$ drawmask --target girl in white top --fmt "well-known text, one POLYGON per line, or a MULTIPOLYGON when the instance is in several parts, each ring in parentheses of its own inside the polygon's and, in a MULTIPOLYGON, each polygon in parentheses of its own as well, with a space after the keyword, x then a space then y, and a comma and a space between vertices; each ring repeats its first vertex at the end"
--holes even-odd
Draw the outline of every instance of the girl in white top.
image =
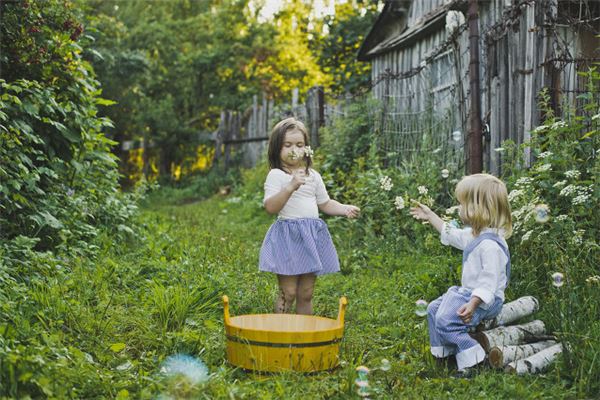
POLYGON ((451 245, 463 251, 461 286, 453 286, 443 295, 428 305, 428 322, 431 350, 434 356, 440 358, 455 355, 459 371, 465 371, 469 368, 484 361, 485 351, 468 333, 468 329, 479 324, 481 320, 494 318, 501 310, 504 299, 504 291, 510 278, 510 256, 505 238, 512 232, 511 214, 506 187, 498 178, 487 174, 474 174, 463 178, 456 186, 455 195, 460 204, 460 218, 469 227, 460 229, 442 221, 434 212, 424 205, 420 204, 409 211, 414 218, 428 221, 441 235, 441 242, 446 245, 451 245))
POLYGON ((268 158, 271 169, 266 179, 265 186, 264 205, 267 213, 279 215, 277 220, 269 229, 262 244, 259 261, 259 270, 277 274, 280 292, 275 301, 275 312, 279 313, 290 312, 295 301, 297 314, 312 314, 312 297, 316 276, 339 271, 339 260, 326 224, 319 217, 319 211, 332 215, 354 218, 359 215, 360 209, 353 205, 346 205, 330 199, 320 174, 310 167, 312 150, 308 146, 308 133, 303 123, 292 117, 281 121, 274 128, 269 138, 268 158))

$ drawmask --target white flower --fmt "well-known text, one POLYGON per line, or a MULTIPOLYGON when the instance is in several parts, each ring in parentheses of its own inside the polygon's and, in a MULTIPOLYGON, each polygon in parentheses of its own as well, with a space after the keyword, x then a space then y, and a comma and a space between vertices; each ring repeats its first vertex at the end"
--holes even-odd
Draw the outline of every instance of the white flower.
POLYGON ((598 119, 600 119, 600 113, 593 115, 591 118, 592 121, 594 121, 598 119))
POLYGON ((309 146, 305 146, 304 151, 305 153, 305 157, 310 158, 312 158, 314 154, 314 150, 309 146))
POLYGON ((565 221, 568 217, 569 216, 563 214, 558 216, 554 219, 557 221, 565 221))
POLYGON ((528 231, 522 236, 521 243, 522 243, 526 241, 531 237, 532 231, 528 231))
POLYGON ((528 177, 521 177, 516 181, 515 186, 524 186, 529 184, 532 182, 532 178, 528 177))
POLYGON ((552 169, 552 165, 550 164, 543 164, 536 167, 537 171, 542 172, 548 171, 552 169))
POLYGON ((400 196, 397 196, 394 201, 396 209, 398 210, 406 208, 405 207, 405 203, 404 199, 400 196))
POLYGON ((588 283, 600 283, 600 277, 599 275, 595 275, 587 278, 586 281, 588 283))
POLYGON ((295 160, 299 158, 299 154, 295 150, 291 150, 288 154, 288 156, 291 160, 295 160))
POLYGON ((389 191, 392 189, 393 185, 392 181, 390 180, 392 179, 387 176, 384 176, 380 178, 380 185, 381 189, 385 191, 389 191))
POLYGON ((551 125, 551 129, 554 129, 566 127, 568 125, 563 121, 557 121, 551 125))
POLYGON ((568 170, 570 171, 566 171, 564 174, 567 178, 576 179, 578 179, 580 176, 580 171, 576 170, 568 170))
POLYGON ((441 175, 444 179, 448 178, 449 174, 449 171, 446 169, 442 169, 441 171, 441 175))
POLYGON ((426 195, 428 193, 428 189, 424 186, 418 186, 417 189, 419 193, 419 194, 424 195, 426 195))
POLYGON ((512 190, 508 195, 509 202, 511 202, 518 198, 519 197, 524 194, 524 191, 520 189, 515 189, 517 190, 512 190))
POLYGON ((548 128, 547 127, 546 125, 542 125, 537 127, 531 132, 534 133, 538 133, 543 131, 548 128))
POLYGON ((447 209, 446 210, 446 214, 451 215, 457 212, 460 206, 453 206, 447 209))
POLYGON ((568 185, 561 190, 559 194, 561 196, 569 196, 576 192, 577 189, 575 185, 568 185))
POLYGON ((580 194, 572 199, 572 204, 575 205, 579 205, 584 204, 589 200, 590 196, 589 194, 580 194))
POLYGON ((554 154, 550 151, 545 151, 547 152, 543 152, 538 155, 538 158, 541 159, 546 158, 554 154))
POLYGON ((559 181, 554 184, 553 187, 558 188, 563 186, 568 182, 565 180, 561 181, 559 181))

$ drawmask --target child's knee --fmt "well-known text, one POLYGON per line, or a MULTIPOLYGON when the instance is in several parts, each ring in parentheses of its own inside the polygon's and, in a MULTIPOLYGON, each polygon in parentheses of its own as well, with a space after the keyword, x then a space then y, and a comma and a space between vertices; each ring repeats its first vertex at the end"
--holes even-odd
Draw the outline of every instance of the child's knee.
POLYGON ((295 287, 282 287, 281 290, 281 295, 285 300, 287 302, 293 302, 296 298, 297 295, 295 287))
POLYGON ((306 287, 305 288, 301 288, 296 294, 297 300, 301 302, 308 302, 312 300, 313 293, 313 289, 311 286, 310 288, 306 287))

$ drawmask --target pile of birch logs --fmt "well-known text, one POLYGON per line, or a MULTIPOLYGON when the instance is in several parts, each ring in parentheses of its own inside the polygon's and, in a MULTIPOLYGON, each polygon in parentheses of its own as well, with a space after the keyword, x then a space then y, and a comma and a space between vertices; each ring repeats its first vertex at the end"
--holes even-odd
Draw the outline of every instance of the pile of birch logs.
POLYGON ((487 353, 489 364, 494 368, 503 369, 508 372, 519 374, 537 373, 542 371, 557 358, 562 351, 562 345, 556 341, 556 337, 546 334, 545 326, 542 320, 535 320, 522 324, 507 325, 533 314, 539 309, 539 301, 530 295, 505 304, 497 317, 491 320, 485 320, 474 329, 471 336, 480 343, 487 353))

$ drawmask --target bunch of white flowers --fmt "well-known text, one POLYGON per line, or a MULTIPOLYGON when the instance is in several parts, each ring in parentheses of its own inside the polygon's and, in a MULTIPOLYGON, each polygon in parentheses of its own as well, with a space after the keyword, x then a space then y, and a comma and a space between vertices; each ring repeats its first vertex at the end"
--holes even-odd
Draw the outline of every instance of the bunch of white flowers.
POLYGON ((564 174, 567 178, 576 179, 578 179, 580 176, 580 171, 576 170, 568 170, 570 171, 566 171, 564 174))
POLYGON ((310 158, 312 158, 314 155, 314 150, 309 146, 305 146, 304 150, 305 154, 305 157, 310 158))
POLYGON ((424 186, 418 186, 417 189, 419 193, 419 194, 424 195, 426 195, 428 193, 428 189, 424 186))
POLYGON ((519 187, 528 185, 532 182, 532 178, 528 177, 521 177, 516 181, 515 186, 519 187))
POLYGON ((392 189, 393 185, 393 184, 390 177, 386 176, 384 176, 380 178, 380 185, 381 189, 385 191, 389 191, 392 189))
POLYGON ((543 164, 536 167, 536 170, 540 172, 543 172, 547 171, 552 170, 552 165, 550 164, 543 164))
POLYGON ((520 189, 514 189, 516 190, 512 190, 508 195, 508 199, 510 203, 511 202, 513 201, 524 194, 524 191, 520 189))
POLYGON ((441 171, 441 175, 444 179, 448 178, 449 174, 449 173, 448 169, 442 169, 441 171))
POLYGON ((538 155, 538 158, 541 159, 546 158, 554 154, 550 151, 545 151, 547 152, 543 152, 538 155))
POLYGON ((394 203, 397 210, 400 210, 405 208, 405 202, 403 198, 404 197, 398 196, 395 199, 394 203))

